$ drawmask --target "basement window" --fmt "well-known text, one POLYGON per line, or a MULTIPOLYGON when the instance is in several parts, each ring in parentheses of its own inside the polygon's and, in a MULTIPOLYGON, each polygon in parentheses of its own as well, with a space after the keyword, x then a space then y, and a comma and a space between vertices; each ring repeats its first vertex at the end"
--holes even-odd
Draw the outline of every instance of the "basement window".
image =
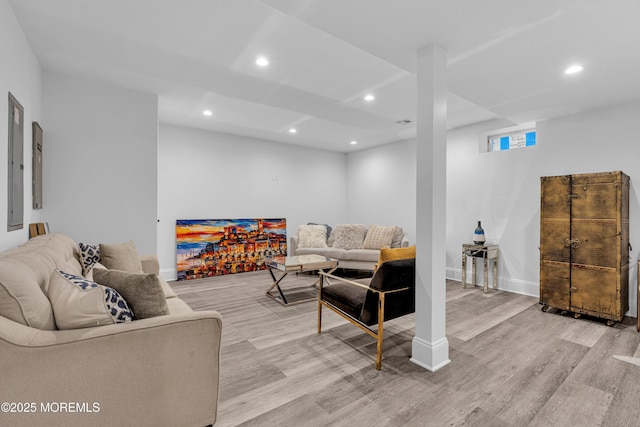
POLYGON ((487 151, 491 152, 511 150, 519 148, 523 148, 535 146, 537 142, 536 129, 527 129, 512 132, 490 135, 487 138, 487 151))

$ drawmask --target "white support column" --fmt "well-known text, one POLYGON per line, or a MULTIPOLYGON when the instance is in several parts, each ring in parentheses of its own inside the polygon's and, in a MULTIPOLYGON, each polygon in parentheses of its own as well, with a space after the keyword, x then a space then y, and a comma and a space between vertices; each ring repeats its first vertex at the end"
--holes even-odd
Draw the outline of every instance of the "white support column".
POLYGON ((417 246, 416 263, 416 321, 415 336, 412 343, 412 356, 411 361, 431 371, 435 371, 449 363, 449 345, 445 332, 446 310, 446 155, 447 90, 446 85, 446 52, 438 46, 431 45, 418 50, 417 83, 417 183, 416 242, 417 246))

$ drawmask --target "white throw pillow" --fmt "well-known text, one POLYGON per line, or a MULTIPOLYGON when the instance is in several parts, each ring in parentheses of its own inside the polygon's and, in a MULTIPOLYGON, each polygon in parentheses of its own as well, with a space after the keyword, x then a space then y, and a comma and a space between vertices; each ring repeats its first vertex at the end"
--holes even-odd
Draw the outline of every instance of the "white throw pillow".
POLYGON ((396 232, 396 227, 392 226, 388 227, 372 224, 368 230, 362 246, 363 249, 380 249, 383 247, 390 247, 392 243, 394 236, 396 232))
POLYGON ((298 228, 298 247, 303 248, 326 248, 327 246, 326 239, 327 241, 327 231, 326 226, 322 225, 300 225, 298 228))
POLYGON ((133 314, 126 302, 118 292, 111 288, 97 284, 82 277, 55 270, 52 274, 48 290, 48 295, 53 309, 56 324, 59 330, 84 328, 111 324, 128 322, 133 319, 133 314))
POLYGON ((335 226, 333 233, 335 235, 335 239, 333 243, 333 248, 340 248, 348 250, 351 249, 360 249, 367 233, 367 229, 364 225, 358 224, 339 224, 335 226))

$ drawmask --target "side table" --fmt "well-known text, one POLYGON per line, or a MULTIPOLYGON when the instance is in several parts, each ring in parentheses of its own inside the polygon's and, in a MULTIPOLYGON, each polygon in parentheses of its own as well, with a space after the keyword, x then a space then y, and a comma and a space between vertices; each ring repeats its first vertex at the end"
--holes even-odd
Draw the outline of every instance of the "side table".
POLYGON ((475 286, 476 284, 476 263, 477 258, 483 258, 484 275, 484 293, 488 292, 488 260, 493 259, 493 288, 497 289, 499 249, 499 245, 492 245, 462 244, 462 280, 463 288, 466 288, 466 268, 467 256, 472 257, 472 279, 471 284, 475 286))

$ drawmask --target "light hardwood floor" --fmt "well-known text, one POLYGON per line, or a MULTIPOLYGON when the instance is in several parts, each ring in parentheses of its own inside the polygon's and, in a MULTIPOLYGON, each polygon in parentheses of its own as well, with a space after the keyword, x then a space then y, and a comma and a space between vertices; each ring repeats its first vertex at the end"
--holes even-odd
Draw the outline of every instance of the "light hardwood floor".
MULTIPOLYGON (((614 355, 640 357, 640 335, 635 328, 635 319, 631 318, 611 328, 596 320, 578 319, 555 312, 542 313, 536 298, 499 291, 484 294, 480 287, 463 289, 459 282, 447 281, 447 332, 452 363, 432 374, 409 361, 416 317, 410 315, 386 323, 382 372, 374 370, 375 344, 373 339, 328 310, 323 311, 323 334, 316 334, 317 305, 313 302, 284 307, 263 294, 272 282, 266 270, 203 280, 171 283, 177 294, 196 310, 215 309, 223 315, 223 331, 220 402, 217 426, 544 426, 640 426, 640 367, 614 358, 614 355)), ((283 283, 285 288, 310 283, 315 279, 307 275, 291 275, 283 283)))

